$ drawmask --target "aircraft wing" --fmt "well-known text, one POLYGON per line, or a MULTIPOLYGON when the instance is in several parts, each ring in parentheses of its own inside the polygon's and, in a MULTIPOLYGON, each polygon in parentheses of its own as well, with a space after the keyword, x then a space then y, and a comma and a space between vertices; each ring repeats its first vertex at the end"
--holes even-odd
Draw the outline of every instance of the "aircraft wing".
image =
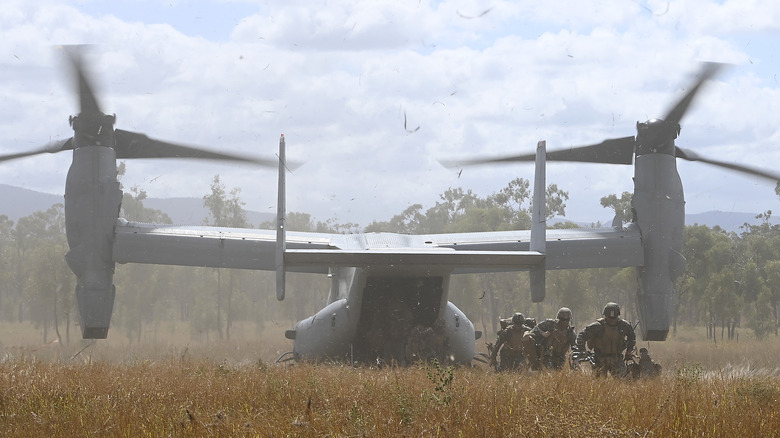
MULTIPOLYGON (((119 218, 116 223, 113 256, 115 263, 139 263, 261 270, 268 270, 272 271, 276 269, 276 230, 269 230, 200 226, 190 226, 155 224, 132 222, 119 218)), ((287 249, 325 250, 332 248, 331 241, 335 235, 320 233, 299 233, 287 232, 287 249)), ((322 266, 308 266, 300 269, 290 266, 288 270, 297 272, 328 273, 328 265, 322 266)))
MULTIPOLYGON (((634 224, 629 224, 625 227, 561 229, 546 229, 545 270, 640 266, 644 264, 644 256, 639 228, 634 224)), ((494 232, 436 234, 421 236, 439 246, 471 251, 526 251, 530 248, 531 231, 500 231, 494 232)), ((472 272, 488 272, 501 270, 496 268, 491 270, 460 268, 453 271, 457 273, 472 272)))
MULTIPOLYGON (((455 273, 526 270, 545 261, 545 269, 566 269, 636 266, 644 263, 639 230, 633 225, 623 228, 547 230, 547 245, 545 254, 529 250, 530 231, 515 231, 418 235, 405 235, 389 233, 345 234, 286 232, 285 267, 290 272, 327 273, 330 266, 405 265, 451 267, 455 273)), ((276 270, 276 230, 268 230, 150 224, 137 223, 119 219, 116 224, 113 256, 116 263, 140 263, 264 270, 276 270)))

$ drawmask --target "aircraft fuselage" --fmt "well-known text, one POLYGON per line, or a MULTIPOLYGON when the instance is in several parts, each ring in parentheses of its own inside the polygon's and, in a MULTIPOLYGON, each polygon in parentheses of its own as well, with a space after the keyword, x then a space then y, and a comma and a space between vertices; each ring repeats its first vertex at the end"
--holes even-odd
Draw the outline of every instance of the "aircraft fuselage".
POLYGON ((294 339, 293 351, 297 360, 347 359, 351 362, 374 363, 378 359, 386 363, 407 364, 406 350, 410 334, 415 327, 432 328, 437 322, 444 340, 442 356, 453 363, 470 363, 475 353, 475 342, 476 336, 473 324, 461 310, 447 300, 450 273, 444 270, 437 272, 428 270, 418 272, 405 266, 402 273, 392 267, 373 267, 369 268, 340 268, 331 270, 332 285, 327 306, 312 316, 297 323, 294 331, 288 332, 287 336, 294 339))

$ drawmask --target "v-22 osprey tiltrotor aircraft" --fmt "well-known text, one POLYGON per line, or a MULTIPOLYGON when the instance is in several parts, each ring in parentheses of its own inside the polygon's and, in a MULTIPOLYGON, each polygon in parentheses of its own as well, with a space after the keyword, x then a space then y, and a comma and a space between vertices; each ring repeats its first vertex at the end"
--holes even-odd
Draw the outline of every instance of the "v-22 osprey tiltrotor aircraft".
POLYGON ((609 267, 637 267, 638 277, 637 301, 644 340, 664 340, 668 333, 674 296, 673 281, 683 270, 684 197, 675 158, 706 162, 776 181, 779 175, 730 163, 708 160, 673 144, 680 130, 679 122, 702 85, 720 68, 717 64, 706 64, 690 89, 663 119, 637 123, 637 135, 605 141, 599 144, 551 152, 540 142, 535 153, 508 157, 447 162, 443 164, 460 166, 512 161, 535 161, 532 230, 518 231, 413 235, 387 233, 343 234, 289 232, 285 228, 285 137, 279 141, 279 160, 262 160, 158 141, 138 133, 114 129, 115 117, 102 112, 88 80, 80 51, 69 47, 66 52, 76 74, 81 112, 69 119, 75 136, 33 151, 0 157, 2 161, 48 152, 73 150, 73 161, 67 176, 65 198, 66 229, 69 248, 65 259, 77 278, 76 295, 83 338, 98 339, 107 338, 115 294, 113 276, 116 263, 143 263, 276 271, 277 299, 285 299, 285 272, 327 273, 332 283, 325 308, 298 323, 285 335, 294 341, 292 355, 296 360, 342 359, 369 362, 380 356, 386 361, 404 361, 392 352, 377 352, 375 340, 368 334, 386 334, 385 342, 405 342, 391 337, 393 321, 381 315, 404 314, 410 326, 437 327, 446 339, 444 355, 455 363, 470 363, 475 354, 475 341, 481 334, 465 314, 447 299, 452 274, 516 271, 530 271, 532 301, 545 300, 545 270, 609 267), (122 195, 117 178, 117 158, 192 158, 251 162, 279 167, 277 230, 242 229, 133 223, 119 217, 122 195), (602 229, 547 230, 545 223, 545 161, 576 161, 635 165, 634 221, 602 229))

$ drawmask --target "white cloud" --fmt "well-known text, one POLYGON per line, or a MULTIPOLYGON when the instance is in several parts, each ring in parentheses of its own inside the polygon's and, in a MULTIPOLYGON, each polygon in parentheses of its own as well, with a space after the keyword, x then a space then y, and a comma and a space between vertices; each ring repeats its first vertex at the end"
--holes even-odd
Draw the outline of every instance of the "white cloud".
MULTIPOLYGON (((517 175, 532 179, 532 165, 466 169, 461 176, 437 164, 439 158, 531 152, 539 139, 547 139, 550 150, 635 134, 635 121, 662 116, 683 92, 702 59, 735 64, 709 86, 683 121, 679 144, 702 153, 764 167, 777 161, 778 61, 774 54, 779 7, 770 2, 664 1, 556 2, 497 1, 479 5, 464 1, 287 3, 283 2, 141 2, 145 8, 107 7, 100 2, 29 2, 10 0, 0 12, 0 96, 6 103, 0 113, 0 129, 5 137, 0 152, 16 151, 72 135, 66 118, 77 111, 66 70, 51 47, 65 43, 94 43, 91 59, 104 111, 118 113, 117 127, 145 133, 157 138, 273 158, 280 133, 286 134, 290 157, 307 162, 289 178, 289 209, 313 213, 317 219, 366 224, 372 219, 386 220, 416 202, 429 208, 448 187, 462 186, 483 195, 499 190, 517 175)), ((240 186, 248 207, 263 211, 275 203, 276 178, 274 171, 210 163, 155 162, 129 161, 125 184, 144 187, 151 196, 203 196, 217 172, 228 187, 240 186)), ((693 163, 680 165, 690 211, 725 209, 759 212, 777 203, 773 186, 693 163)), ((568 215, 585 220, 609 220, 609 212, 598 206, 600 196, 632 190, 631 167, 557 164, 548 166, 548 181, 570 192, 568 215)), ((0 182, 61 193, 69 154, 6 163, 0 166, 0 182)))

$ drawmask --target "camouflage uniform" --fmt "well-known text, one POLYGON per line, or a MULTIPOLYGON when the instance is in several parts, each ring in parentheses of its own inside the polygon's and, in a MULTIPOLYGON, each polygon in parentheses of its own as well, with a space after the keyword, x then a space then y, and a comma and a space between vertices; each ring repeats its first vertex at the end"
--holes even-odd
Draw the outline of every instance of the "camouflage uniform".
POLYGON ((640 348, 640 358, 637 366, 639 377, 643 377, 647 378, 652 377, 656 377, 660 375, 661 369, 661 365, 653 362, 646 348, 640 348))
MULTIPOLYGON (((522 350, 522 340, 523 336, 530 328, 524 324, 526 320, 522 314, 516 313, 512 318, 512 323, 498 331, 498 340, 491 351, 490 364, 496 365, 496 356, 500 349, 500 363, 497 370, 514 370, 522 368, 524 360, 522 350)), ((502 327, 504 326, 502 320, 502 327)))
POLYGON ((576 338, 575 351, 582 352, 592 349, 595 354, 595 368, 597 376, 605 376, 608 372, 614 376, 625 376, 627 372, 625 361, 633 358, 631 353, 635 346, 636 340, 634 329, 628 321, 619 318, 620 308, 616 303, 608 303, 604 309, 604 318, 600 318, 583 329, 576 338))
POLYGON ((531 368, 535 370, 541 369, 542 365, 552 369, 562 369, 568 350, 574 346, 576 337, 573 327, 568 324, 571 319, 571 311, 566 307, 559 309, 556 319, 546 319, 524 334, 523 339, 523 353, 531 368))

